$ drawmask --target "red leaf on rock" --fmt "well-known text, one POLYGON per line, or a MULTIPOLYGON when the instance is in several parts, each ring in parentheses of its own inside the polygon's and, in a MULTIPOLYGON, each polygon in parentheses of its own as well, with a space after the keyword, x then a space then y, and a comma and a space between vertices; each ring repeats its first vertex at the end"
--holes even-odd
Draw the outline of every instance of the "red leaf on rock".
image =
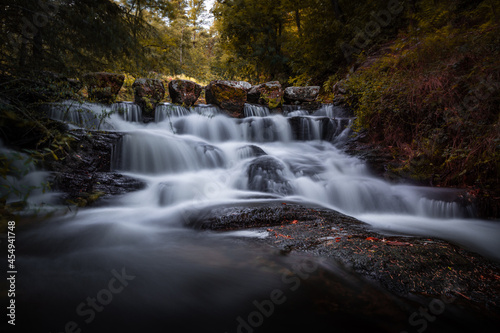
POLYGON ((412 244, 406 242, 392 241, 387 241, 386 243, 387 245, 396 246, 408 246, 412 244))
POLYGON ((379 241, 379 239, 374 237, 367 237, 366 240, 375 241, 379 241))
POLYGON ((298 222, 298 220, 294 220, 290 223, 295 224, 299 223, 298 222))

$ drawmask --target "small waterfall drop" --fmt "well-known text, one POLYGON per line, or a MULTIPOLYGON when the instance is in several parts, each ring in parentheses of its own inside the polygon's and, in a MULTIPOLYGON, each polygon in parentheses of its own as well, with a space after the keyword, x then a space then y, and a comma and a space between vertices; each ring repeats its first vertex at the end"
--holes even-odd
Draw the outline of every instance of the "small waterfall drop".
POLYGON ((349 118, 350 116, 348 112, 343 108, 336 106, 332 104, 324 104, 312 114, 315 116, 334 118, 349 118))
POLYGON ((119 102, 121 103, 116 103, 111 106, 111 110, 114 112, 119 114, 125 121, 134 122, 141 122, 142 120, 142 110, 140 106, 134 103, 128 102, 119 102))
POLYGON ((75 101, 68 100, 63 102, 50 104, 45 106, 48 118, 65 122, 76 127, 97 130, 101 130, 112 129, 112 127, 107 120, 112 113, 112 109, 107 106, 101 104, 89 103, 88 102, 82 103, 75 101))
POLYGON ((268 107, 246 103, 244 106, 244 116, 247 117, 266 117, 270 115, 270 111, 268 107))
POLYGON ((160 122, 170 118, 176 117, 180 117, 188 115, 192 112, 187 108, 180 105, 168 103, 158 105, 155 109, 155 122, 160 122))

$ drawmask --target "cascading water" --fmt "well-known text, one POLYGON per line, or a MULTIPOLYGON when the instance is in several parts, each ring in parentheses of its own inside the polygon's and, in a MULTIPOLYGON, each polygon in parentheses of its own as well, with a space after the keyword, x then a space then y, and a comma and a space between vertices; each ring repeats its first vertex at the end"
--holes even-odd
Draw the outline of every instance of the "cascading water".
POLYGON ((155 110, 155 122, 159 122, 172 117, 180 117, 185 116, 191 113, 191 111, 187 108, 180 105, 173 104, 169 103, 163 103, 165 104, 158 105, 155 110))
POLYGON ((332 104, 323 104, 319 109, 314 112, 315 117, 316 116, 320 116, 332 118, 347 118, 350 116, 348 112, 343 108, 336 106, 332 104))
POLYGON ((270 115, 270 109, 264 106, 250 104, 246 103, 244 107, 244 116, 247 117, 265 117, 270 115))
POLYGON ((142 110, 140 106, 134 103, 127 102, 124 102, 120 103, 116 103, 112 105, 111 110, 112 111, 121 115, 125 121, 136 122, 141 122, 142 120, 142 110))
MULTIPOLYGON (((264 299, 266 293, 276 287, 276 276, 261 265, 269 256, 263 252, 259 260, 255 259, 255 250, 240 249, 222 236, 197 232, 186 227, 193 213, 218 207, 246 204, 258 205, 286 201, 319 205, 351 215, 387 232, 438 237, 462 244, 496 258, 500 258, 500 225, 470 218, 470 207, 463 207, 453 200, 453 191, 404 185, 394 185, 374 177, 363 162, 343 153, 341 143, 349 137, 351 120, 343 110, 330 106, 325 106, 312 115, 304 115, 300 109, 289 110, 288 116, 259 114, 242 119, 228 118, 215 107, 204 105, 189 109, 165 103, 156 109, 155 121, 147 124, 134 121, 133 117, 112 115, 105 120, 111 129, 125 133, 115 150, 113 170, 139 179, 148 184, 145 188, 108 201, 105 207, 86 209, 73 216, 59 219, 28 235, 25 242, 35 248, 18 262, 28 268, 21 284, 34 295, 50 296, 60 312, 58 322, 45 325, 54 330, 63 329, 65 324, 75 317, 75 308, 88 297, 95 297, 114 275, 109 272, 124 270, 135 279, 127 282, 132 286, 123 290, 123 299, 134 299, 133 304, 120 301, 122 295, 116 295, 117 307, 131 312, 122 318, 132 331, 142 330, 157 319, 171 322, 178 331, 190 331, 183 326, 197 327, 197 331, 213 331, 202 324, 225 313, 236 318, 249 309, 238 306, 250 299, 264 299), (76 275, 86 289, 82 292, 72 279, 76 275), (128 317, 139 318, 136 328, 128 317), (198 316, 196 322, 190 319, 193 313, 198 316), (68 305, 62 309, 59 303, 68 305)), ((88 310, 87 315, 75 319, 82 325, 92 325, 93 315, 102 326, 113 325, 121 312, 107 323, 102 313, 88 310)), ((76 114, 63 112, 58 104, 49 113, 53 118, 68 121, 87 127, 76 114)), ((84 104, 85 110, 94 112, 98 119, 109 110, 100 106, 84 104)), ((37 311, 46 305, 38 298, 29 300, 37 311)), ((68 102, 62 104, 67 110, 82 109, 68 102)), ((40 313, 39 318, 52 317, 46 312, 40 313)), ((260 233, 245 233, 253 237, 261 237, 260 233)), ((114 302, 105 311, 113 312, 114 302)))
POLYGON ((112 128, 106 120, 112 114, 112 110, 108 107, 100 104, 86 103, 82 103, 75 101, 68 100, 63 102, 45 105, 47 112, 47 116, 52 119, 66 122, 71 126, 97 130, 104 130, 112 128))
MULTIPOLYGON (((138 116, 112 117, 106 121, 106 126, 127 133, 122 139, 116 150, 118 164, 114 165, 114 169, 138 178, 145 178, 153 186, 132 195, 140 205, 149 205, 149 197, 156 196, 160 185, 162 198, 174 198, 178 188, 183 187, 186 193, 197 193, 196 200, 190 199, 160 200, 163 208, 166 202, 174 202, 178 205, 193 205, 200 201, 206 203, 223 197, 230 201, 244 198, 259 197, 258 193, 317 203, 354 216, 387 230, 420 234, 427 233, 420 222, 410 227, 405 223, 382 223, 387 215, 396 216, 403 221, 414 221, 419 218, 435 225, 428 234, 461 242, 466 238, 467 230, 449 230, 450 221, 444 223, 440 219, 458 219, 460 225, 465 223, 461 218, 473 216, 472 207, 464 207, 446 195, 451 190, 433 189, 404 185, 393 185, 373 176, 361 161, 343 153, 338 144, 348 138, 352 120, 346 111, 333 105, 324 105, 311 115, 298 115, 301 107, 287 107, 287 118, 277 114, 268 116, 268 108, 247 104, 245 108, 250 116, 242 119, 230 118, 220 113, 219 109, 209 105, 196 106, 189 109, 178 105, 164 104, 156 107, 155 123, 146 124, 134 123, 138 116), (200 188, 215 189, 217 195, 206 196, 200 188), (175 187, 171 182, 171 175, 175 175, 175 187), (197 178, 199 183, 193 185, 192 178, 197 178), (141 202, 141 195, 146 199, 141 202), (253 154, 257 150, 261 153, 253 154)), ((54 118, 84 125, 89 123, 80 121, 80 111, 84 110, 85 119, 98 119, 108 111, 103 106, 87 103, 79 105, 69 101, 52 107, 49 113, 54 118)), ((490 253, 491 249, 482 240, 470 238, 465 241, 466 245, 476 245, 490 253)), ((467 220, 470 226, 487 222, 467 220)), ((115 104, 111 111, 123 105, 115 104)))
POLYGON ((192 114, 196 114, 210 117, 221 113, 219 108, 215 106, 202 104, 198 105, 188 108, 181 105, 174 104, 168 103, 163 103, 165 104, 158 105, 155 110, 155 122, 161 122, 167 119, 182 117, 192 114))

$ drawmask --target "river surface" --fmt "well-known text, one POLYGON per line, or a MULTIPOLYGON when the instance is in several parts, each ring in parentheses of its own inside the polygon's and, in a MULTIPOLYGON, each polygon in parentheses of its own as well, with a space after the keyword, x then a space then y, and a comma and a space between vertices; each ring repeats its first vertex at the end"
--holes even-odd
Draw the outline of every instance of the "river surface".
MULTIPOLYGON (((122 103, 107 107, 69 101, 52 107, 47 111, 52 118, 71 122, 73 126, 126 133, 114 150, 113 170, 141 180, 147 184, 144 189, 109 200, 101 207, 84 209, 51 219, 19 235, 18 284, 19 319, 45 332, 137 332, 260 332, 289 331, 301 323, 307 328, 331 323, 333 318, 340 324, 375 331, 388 331, 382 315, 358 314, 368 321, 363 325, 351 311, 332 317, 308 313, 310 298, 304 301, 303 293, 311 292, 309 278, 320 271, 343 283, 352 294, 366 287, 381 299, 394 299, 351 275, 331 262, 308 256, 282 256, 270 249, 256 246, 244 239, 266 237, 265 232, 242 231, 223 234, 189 229, 185 224, 193 218, 193 212, 216 207, 286 201, 323 206, 357 218, 386 233, 437 237, 459 244, 496 260, 500 260, 500 224, 474 219, 473 207, 465 207, 456 201, 456 191, 389 183, 374 176, 362 161, 343 152, 342 145, 351 133, 349 126, 353 120, 341 109, 327 105, 311 116, 301 110, 289 110, 285 116, 272 114, 265 108, 247 105, 244 119, 229 118, 208 104, 189 109, 167 104, 158 107, 154 122, 143 124, 140 111, 133 103, 122 103)), ((359 300, 350 305, 362 308, 366 302, 359 300)))

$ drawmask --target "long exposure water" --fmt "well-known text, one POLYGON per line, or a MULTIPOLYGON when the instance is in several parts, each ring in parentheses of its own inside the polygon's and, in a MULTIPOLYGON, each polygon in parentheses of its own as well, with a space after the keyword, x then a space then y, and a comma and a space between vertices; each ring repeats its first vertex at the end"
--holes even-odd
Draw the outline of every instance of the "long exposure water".
MULTIPOLYGON (((113 170, 141 180, 148 185, 143 189, 109 200, 102 207, 83 209, 45 222, 38 227, 26 231, 22 237, 23 249, 18 258, 18 264, 23 273, 19 283, 19 302, 23 302, 26 313, 36 313, 32 322, 35 327, 52 332, 122 332, 207 332, 254 331, 240 322, 255 306, 252 301, 269 298, 270 291, 290 288, 283 277, 306 260, 323 269, 336 272, 338 280, 353 280, 329 263, 299 256, 284 257, 264 248, 248 245, 244 237, 266 237, 265 232, 244 231, 221 234, 191 230, 185 225, 193 212, 217 207, 287 201, 326 207, 357 218, 386 233, 437 237, 459 244, 493 258, 500 259, 500 226, 492 222, 475 219, 472 207, 465 207, 455 201, 455 191, 389 183, 373 175, 364 162, 343 152, 342 143, 349 138, 352 119, 341 109, 327 105, 311 116, 302 110, 292 110, 283 116, 255 106, 247 106, 245 112, 249 117, 238 119, 227 117, 213 106, 203 105, 189 109, 169 104, 158 106, 154 122, 144 124, 135 104, 124 103, 110 107, 68 101, 51 107, 48 112, 50 117, 69 122, 72 126, 125 133, 114 151, 113 170)), ((296 309, 292 296, 283 309, 296 309)), ((297 322, 290 320, 291 329, 297 322)))

